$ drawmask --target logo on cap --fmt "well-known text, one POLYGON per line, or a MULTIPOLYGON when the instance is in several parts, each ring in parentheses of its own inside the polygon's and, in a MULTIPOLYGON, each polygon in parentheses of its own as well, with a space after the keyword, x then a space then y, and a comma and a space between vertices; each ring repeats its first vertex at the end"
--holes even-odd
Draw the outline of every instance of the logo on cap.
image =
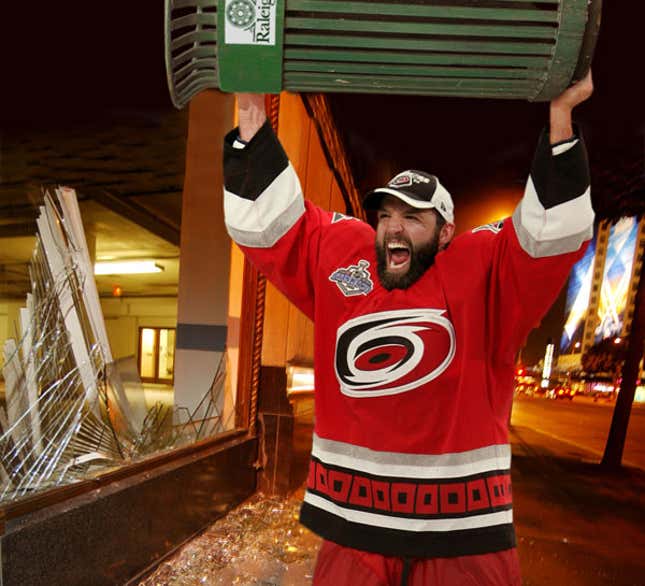
POLYGON ((415 183, 430 183, 430 179, 424 176, 414 172, 410 171, 406 171, 401 173, 396 176, 389 182, 388 187, 396 187, 409 186, 415 183))

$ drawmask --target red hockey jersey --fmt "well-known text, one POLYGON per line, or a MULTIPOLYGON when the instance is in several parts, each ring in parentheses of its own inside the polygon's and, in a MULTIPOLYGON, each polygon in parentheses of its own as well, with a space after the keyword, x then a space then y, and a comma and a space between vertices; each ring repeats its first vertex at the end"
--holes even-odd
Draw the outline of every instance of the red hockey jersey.
POLYGON ((448 557, 500 551, 514 546, 508 420, 512 397, 515 353, 552 303, 592 232, 593 213, 590 204, 586 155, 580 138, 551 150, 546 134, 541 137, 526 191, 512 218, 458 236, 423 276, 408 289, 385 290, 376 275, 375 236, 372 226, 339 213, 327 212, 304 200, 298 178, 267 123, 244 149, 233 148, 235 131, 227 137, 225 148, 225 210, 228 232, 257 267, 315 323, 315 426, 310 468, 300 521, 319 535, 342 545, 388 555, 412 557, 448 557))

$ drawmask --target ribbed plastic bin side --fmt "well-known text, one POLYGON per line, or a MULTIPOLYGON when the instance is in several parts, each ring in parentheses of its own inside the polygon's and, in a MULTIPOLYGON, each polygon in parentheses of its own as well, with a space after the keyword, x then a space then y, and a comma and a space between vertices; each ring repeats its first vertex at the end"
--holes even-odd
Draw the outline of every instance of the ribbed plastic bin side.
MULTIPOLYGON (((219 0, 220 11, 238 9, 245 26, 252 27, 255 10, 259 14, 264 4, 276 2, 285 11, 279 27, 282 54, 282 89, 294 91, 380 93, 549 100, 585 74, 590 64, 600 23, 601 0, 404 0, 374 1, 312 0, 219 0)), ((216 1, 167 0, 167 58, 169 83, 175 104, 182 105, 203 87, 220 87, 214 62, 217 45, 229 42, 215 26, 216 1)), ((260 59, 242 66, 263 67, 260 59)), ((230 67, 241 66, 241 62, 221 64, 230 67)), ((267 91, 259 82, 256 91, 267 91)), ((230 60, 228 50, 221 53, 230 60)))

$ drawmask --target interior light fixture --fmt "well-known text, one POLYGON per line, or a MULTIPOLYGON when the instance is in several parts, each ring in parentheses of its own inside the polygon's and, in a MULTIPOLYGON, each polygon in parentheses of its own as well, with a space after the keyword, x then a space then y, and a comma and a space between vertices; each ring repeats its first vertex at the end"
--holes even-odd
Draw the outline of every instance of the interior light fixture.
POLYGON ((120 261, 96 262, 94 266, 94 275, 111 275, 134 274, 156 273, 161 272, 165 269, 151 260, 142 261, 139 260, 135 261, 120 261))

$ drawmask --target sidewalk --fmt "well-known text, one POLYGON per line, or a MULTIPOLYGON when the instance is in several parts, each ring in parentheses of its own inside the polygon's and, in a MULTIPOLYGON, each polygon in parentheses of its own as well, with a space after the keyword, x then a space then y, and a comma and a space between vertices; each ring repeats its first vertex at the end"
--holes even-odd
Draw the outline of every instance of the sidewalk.
POLYGON ((586 586, 612 584, 612 585, 645 585, 645 471, 627 468, 617 475, 605 474, 598 468, 596 455, 526 428, 513 428, 511 435, 513 458, 514 514, 518 538, 518 547, 526 586, 557 585, 586 586))
MULTIPOLYGON (((645 584, 645 471, 628 469, 615 476, 600 472, 592 454, 526 428, 514 428, 512 432, 514 512, 525 586, 598 586, 602 585, 639 586, 645 584)), ((276 501, 258 495, 230 513, 188 544, 172 558, 162 564, 141 586, 193 586, 202 585, 305 586, 310 583, 319 539, 296 523, 302 489, 287 500, 276 501)))

